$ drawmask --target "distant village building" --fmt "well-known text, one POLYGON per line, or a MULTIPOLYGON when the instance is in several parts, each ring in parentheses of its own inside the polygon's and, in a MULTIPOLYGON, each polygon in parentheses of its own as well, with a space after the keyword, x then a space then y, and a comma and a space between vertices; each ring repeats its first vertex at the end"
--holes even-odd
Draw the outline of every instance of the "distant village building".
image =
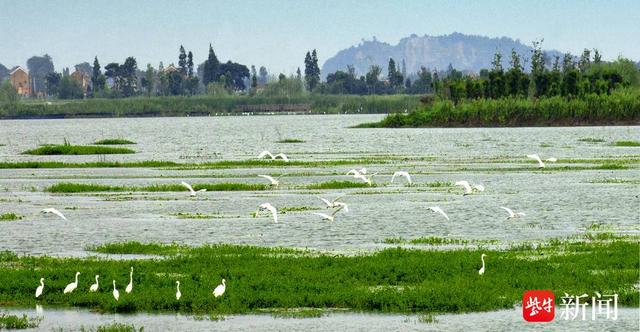
POLYGON ((80 70, 76 69, 70 76, 70 77, 78 82, 81 86, 82 90, 85 95, 85 97, 87 93, 91 83, 91 77, 86 73, 80 70))
POLYGON ((15 88, 19 95, 24 96, 30 96, 32 91, 31 84, 28 72, 24 69, 19 66, 11 71, 9 77, 11 85, 15 88))
POLYGON ((178 69, 172 64, 171 64, 162 70, 164 71, 162 72, 166 73, 170 73, 178 71, 178 69))

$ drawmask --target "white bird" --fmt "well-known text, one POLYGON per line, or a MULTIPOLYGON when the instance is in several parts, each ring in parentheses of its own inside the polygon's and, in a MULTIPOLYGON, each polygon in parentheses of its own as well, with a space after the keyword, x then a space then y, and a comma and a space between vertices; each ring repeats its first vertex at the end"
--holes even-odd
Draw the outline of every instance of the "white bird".
POLYGON ((328 215, 324 213, 314 212, 313 214, 317 215, 323 218, 322 219, 322 220, 326 220, 332 222, 335 220, 335 217, 337 213, 341 210, 342 210, 342 207, 341 207, 337 209, 330 215, 328 215))
POLYGON ((133 286, 132 276, 133 274, 133 267, 131 267, 130 276, 130 281, 128 285, 126 287, 125 292, 127 293, 131 293, 133 286))
POLYGON ((280 158, 281 159, 285 162, 288 162, 289 160, 289 159, 284 153, 280 153, 276 155, 273 158, 273 160, 280 158))
POLYGON ((518 218, 522 216, 525 216, 525 213, 521 212, 514 213, 510 208, 504 207, 500 207, 505 210, 509 215, 507 218, 508 219, 514 218, 518 218))
POLYGON ((365 174, 367 173, 367 169, 363 167, 363 168, 359 169, 361 170, 352 169, 348 172, 347 173, 346 175, 354 175, 365 174))
POLYGON ((40 281, 40 286, 38 286, 35 293, 35 297, 37 298, 43 293, 44 287, 44 278, 41 278, 40 281))
POLYGON ((52 214, 56 215, 65 220, 67 220, 67 218, 58 210, 54 208, 45 208, 47 209, 43 209, 41 212, 45 214, 52 214))
POLYGON ((367 173, 367 169, 364 167, 359 170, 359 171, 361 174, 365 174, 367 173))
POLYGON ((98 289, 99 285, 98 278, 99 280, 99 275, 96 275, 95 278, 95 283, 90 286, 90 292, 96 292, 98 289))
POLYGON ((214 289, 213 293, 214 297, 219 297, 223 295, 225 291, 226 287, 226 283, 225 285, 226 280, 224 279, 222 279, 222 284, 219 285, 214 289))
POLYGON ((391 183, 393 183, 396 177, 402 176, 405 177, 409 185, 411 186, 412 184, 411 178, 409 173, 405 171, 395 171, 393 175, 391 181, 391 183))
POLYGON ((268 175, 258 175, 258 176, 268 180, 269 181, 270 181, 271 186, 278 187, 279 185, 279 181, 278 181, 282 175, 276 179, 268 175))
POLYGON ((119 299, 119 292, 116 288, 116 284, 114 279, 113 281, 113 291, 112 293, 116 301, 120 300, 119 299))
POLYGON ((80 274, 80 272, 77 272, 75 276, 75 282, 73 282, 67 285, 64 290, 63 293, 65 294, 73 292, 77 287, 78 285, 78 277, 80 274))
POLYGON ((324 198, 320 197, 317 197, 321 200, 326 204, 327 208, 344 208, 345 210, 345 212, 349 212, 348 206, 347 204, 342 202, 338 202, 337 200, 345 196, 343 195, 342 195, 332 200, 334 201, 330 201, 324 198))
POLYGON ((191 185, 183 181, 182 180, 181 184, 190 191, 190 196, 194 197, 199 192, 205 192, 208 190, 206 189, 201 189, 197 191, 194 190, 191 185))
POLYGON ((372 178, 378 173, 375 173, 367 177, 366 175, 362 174, 358 174, 353 176, 354 178, 363 180, 366 183, 370 186, 372 186, 372 178))
POLYGON ((479 275, 483 275, 485 271, 485 263, 484 258, 486 255, 487 254, 482 254, 481 257, 482 262, 482 266, 480 270, 478 271, 479 275))
POLYGON ((180 300, 181 296, 180 287, 180 281, 176 281, 176 290, 177 288, 176 295, 176 300, 180 300))
MULTIPOLYGON (((537 154, 526 155, 529 158, 537 161, 539 165, 539 168, 545 168, 545 164, 537 154)), ((556 162, 557 160, 556 158, 552 157, 547 159, 544 161, 551 162, 556 162)))
POLYGON ((465 191, 463 195, 467 195, 471 194, 475 191, 483 192, 485 189, 483 185, 476 185, 472 187, 470 185, 467 181, 458 181, 454 183, 457 186, 461 186, 463 187, 465 191))
POLYGON ((443 216, 448 220, 449 220, 449 218, 445 212, 439 207, 437 206, 432 206, 434 207, 429 207, 427 208, 433 212, 438 213, 439 213, 443 216))
POLYGON ((269 151, 265 150, 259 154, 257 158, 262 159, 266 156, 270 157, 271 160, 275 159, 275 156, 271 153, 269 151))
POLYGON ((270 211, 273 217, 275 223, 278 223, 277 213, 277 209, 269 203, 264 203, 260 205, 257 212, 256 211, 256 215, 261 211, 266 210, 270 211))

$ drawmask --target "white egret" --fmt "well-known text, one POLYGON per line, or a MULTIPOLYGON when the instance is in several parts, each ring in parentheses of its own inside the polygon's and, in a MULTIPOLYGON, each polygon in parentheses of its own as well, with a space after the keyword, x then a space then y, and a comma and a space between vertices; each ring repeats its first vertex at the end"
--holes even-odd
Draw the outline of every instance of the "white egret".
POLYGON ((354 177, 358 175, 364 174, 365 173, 361 173, 359 170, 353 169, 350 170, 350 171, 345 174, 348 175, 353 175, 354 177))
POLYGON ((77 287, 78 285, 78 277, 80 274, 80 272, 76 272, 75 278, 75 282, 73 282, 67 285, 64 290, 63 293, 65 294, 73 292, 77 287))
POLYGON ((90 286, 90 292, 95 292, 98 290, 99 284, 99 280, 98 282, 99 276, 100 275, 96 275, 95 278, 95 283, 90 286))
POLYGON ((363 174, 360 174, 354 175, 354 178, 363 180, 366 183, 370 186, 372 186, 372 181, 373 177, 378 173, 374 173, 373 175, 367 176, 363 174))
POLYGON ((116 288, 116 283, 114 279, 113 281, 113 291, 112 293, 116 301, 120 300, 119 299, 119 292, 116 288))
POLYGON ((396 177, 400 177, 401 176, 405 177, 410 187, 412 184, 411 178, 409 173, 405 171, 395 171, 393 175, 391 181, 391 183, 393 183, 396 177))
POLYGON ((345 213, 349 211, 347 203, 339 202, 337 200, 345 196, 343 195, 342 195, 332 200, 334 201, 330 201, 324 198, 318 197, 321 200, 326 204, 327 208, 343 208, 345 209, 345 213))
POLYGON ((332 222, 335 220, 335 217, 337 213, 341 210, 342 210, 342 207, 341 207, 337 209, 330 215, 328 215, 324 213, 314 212, 313 214, 317 215, 323 218, 322 219, 322 220, 326 220, 332 222))
POLYGON ((131 293, 133 286, 133 282, 132 278, 133 272, 133 267, 131 267, 130 276, 130 281, 128 285, 126 287, 125 292, 127 293, 131 293))
POLYGON ((443 216, 448 220, 450 220, 446 213, 439 207, 437 206, 432 206, 434 207, 429 207, 427 208, 433 212, 438 213, 439 213, 443 216))
POLYGON ((514 218, 518 218, 522 216, 525 216, 525 213, 521 212, 514 213, 510 208, 504 207, 500 207, 505 210, 509 215, 507 218, 508 219, 514 218))
POLYGON ((474 192, 483 192, 485 189, 483 185, 476 185, 472 187, 468 182, 463 180, 464 181, 459 181, 455 182, 456 187, 457 186, 461 186, 463 187, 465 191, 463 195, 468 195, 473 193, 474 192))
POLYGON ((479 275, 483 275, 485 271, 485 264, 484 257, 487 255, 483 253, 481 256, 482 264, 482 266, 480 270, 478 271, 479 275))
POLYGON ((274 179, 274 178, 268 175, 258 175, 258 176, 268 180, 269 181, 271 186, 278 187, 279 185, 279 181, 278 181, 282 175, 277 178, 274 179))
POLYGON ((271 153, 269 151, 265 150, 259 154, 257 158, 262 159, 267 156, 272 160, 275 159, 275 156, 271 153))
POLYGON ((176 300, 180 300, 181 296, 180 287, 180 281, 176 281, 176 290, 177 288, 176 295, 176 300))
POLYGON ((52 214, 56 215, 65 220, 67 220, 67 218, 58 210, 54 208, 46 208, 41 211, 41 212, 45 214, 52 214))
POLYGON ((260 205, 257 212, 256 211, 256 215, 261 211, 266 210, 270 211, 273 217, 275 223, 278 223, 277 213, 277 209, 269 203, 264 203, 260 205))
POLYGON ((218 297, 222 296, 225 292, 226 288, 226 280, 224 279, 222 279, 222 283, 215 288, 213 292, 214 297, 218 297))
POLYGON ((284 153, 280 153, 276 155, 273 157, 273 161, 274 160, 279 158, 286 162, 290 161, 289 160, 289 159, 284 153))
POLYGON ((44 287, 44 278, 40 278, 40 286, 38 286, 35 293, 35 297, 37 298, 43 293, 44 287))
POLYGON ((190 196, 194 197, 199 192, 205 192, 208 190, 206 189, 201 189, 197 191, 194 190, 191 185, 183 181, 181 183, 182 187, 183 186, 189 190, 190 192, 190 196))
MULTIPOLYGON (((545 164, 537 154, 526 155, 529 158, 537 161, 539 165, 538 167, 541 168, 545 168, 545 164)), ((551 162, 556 162, 557 160, 557 158, 552 157, 547 159, 544 161, 551 162)))

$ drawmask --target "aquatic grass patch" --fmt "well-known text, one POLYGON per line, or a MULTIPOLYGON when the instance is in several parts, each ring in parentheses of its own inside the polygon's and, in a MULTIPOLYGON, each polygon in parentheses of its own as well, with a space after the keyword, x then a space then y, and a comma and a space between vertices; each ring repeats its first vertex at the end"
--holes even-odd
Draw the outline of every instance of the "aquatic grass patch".
POLYGON ((372 187, 376 187, 375 182, 370 186, 366 183, 362 182, 344 181, 331 180, 326 182, 317 183, 306 185, 305 189, 312 190, 335 189, 361 188, 372 187))
POLYGON ((27 329, 36 328, 39 326, 41 319, 36 317, 35 319, 24 314, 21 316, 14 315, 6 313, 0 313, 0 329, 27 329))
POLYGON ((621 147, 640 147, 640 142, 638 141, 617 141, 613 143, 612 146, 621 147))
POLYGON ((293 138, 287 138, 277 141, 277 143, 304 143, 305 141, 301 139, 293 138))
POLYGON ((173 243, 171 244, 143 243, 135 241, 129 242, 111 243, 94 246, 89 246, 85 247, 86 251, 108 254, 128 254, 151 255, 172 255, 187 251, 189 247, 173 243))
POLYGON ((126 148, 119 148, 103 146, 85 146, 63 145, 46 145, 35 149, 24 151, 23 154, 36 155, 90 155, 113 154, 132 154, 136 151, 126 148))
POLYGON ((95 162, 73 163, 46 161, 7 162, 0 162, 0 169, 46 169, 69 168, 140 168, 163 167, 172 167, 182 165, 175 162, 169 161, 160 161, 148 160, 150 161, 130 162, 111 162, 105 161, 95 162))
POLYGON ((417 321, 421 323, 430 324, 437 323, 438 321, 438 320, 434 315, 430 314, 423 314, 418 317, 417 321))
MULTIPOLYGON (((95 184, 73 183, 59 183, 43 189, 45 192, 58 193, 72 193, 95 192, 180 192, 182 191, 187 192, 186 188, 180 184, 162 184, 146 186, 116 186, 95 184)), ((262 184, 230 183, 206 183, 204 184, 192 184, 193 189, 197 191, 203 189, 210 191, 259 191, 268 189, 268 185, 262 184)))
POLYGON ((293 318, 295 319, 314 318, 318 318, 322 317, 326 315, 326 310, 319 309, 313 308, 291 308, 293 309, 275 310, 271 311, 271 316, 275 318, 280 318, 289 319, 293 318))
POLYGON ((85 328, 84 326, 80 328, 80 332, 143 332, 145 327, 136 328, 136 326, 132 324, 127 324, 114 322, 109 324, 101 325, 94 329, 92 328, 85 328))
POLYGON ((137 144, 137 143, 126 139, 116 138, 112 139, 105 139, 99 140, 93 143, 95 145, 128 145, 137 144))
POLYGON ((278 209, 278 212, 283 214, 290 213, 301 212, 319 210, 322 208, 310 206, 292 206, 286 207, 286 206, 278 209))
POLYGON ((5 213, 0 215, 0 221, 12 221, 21 220, 23 217, 14 213, 5 213))
POLYGON ((607 141, 605 140, 600 138, 586 137, 584 138, 579 138, 578 140, 579 142, 594 143, 602 143, 607 141))
POLYGON ((597 184, 640 184, 640 179, 632 179, 612 178, 603 178, 601 179, 596 179, 588 181, 588 183, 597 184))

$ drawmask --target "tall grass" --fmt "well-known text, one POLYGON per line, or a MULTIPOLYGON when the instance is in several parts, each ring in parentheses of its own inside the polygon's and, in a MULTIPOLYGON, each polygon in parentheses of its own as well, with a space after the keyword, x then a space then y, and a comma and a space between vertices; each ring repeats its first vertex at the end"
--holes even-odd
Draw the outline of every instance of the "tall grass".
POLYGON ((4 313, 0 313, 0 329, 9 329, 7 330, 16 329, 27 329, 36 328, 39 326, 40 320, 39 318, 31 318, 25 314, 21 316, 13 315, 4 313))
POLYGON ((119 148, 100 146, 85 146, 63 145, 47 145, 34 149, 25 151, 23 154, 38 155, 82 155, 105 154, 129 154, 136 152, 127 148, 119 148))
MULTIPOLYGON (((146 186, 115 186, 94 184, 72 183, 59 183, 46 188, 45 189, 46 192, 57 193, 71 193, 94 192, 169 192, 188 191, 185 187, 180 184, 162 184, 146 186)), ((203 184, 192 184, 194 190, 206 189, 208 191, 256 191, 268 189, 268 186, 264 184, 227 183, 226 183, 207 183, 203 184)))

